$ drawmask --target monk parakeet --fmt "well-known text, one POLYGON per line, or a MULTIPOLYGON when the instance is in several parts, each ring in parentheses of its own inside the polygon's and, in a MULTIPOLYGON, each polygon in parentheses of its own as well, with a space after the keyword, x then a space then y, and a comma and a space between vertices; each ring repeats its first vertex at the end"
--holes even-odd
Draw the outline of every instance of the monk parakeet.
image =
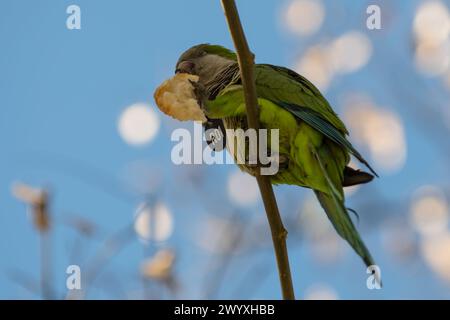
MULTIPOLYGON (((364 261, 367 266, 375 264, 373 260, 354 225, 345 206, 343 187, 370 182, 376 173, 347 139, 348 132, 345 126, 324 97, 312 83, 302 76, 288 68, 265 64, 255 64, 255 80, 260 112, 260 123, 262 128, 271 129, 279 129, 279 170, 277 174, 270 177, 272 183, 295 185, 312 189, 338 234, 347 241, 364 261), (372 174, 349 168, 350 154, 368 167, 372 174)), ((196 76, 197 81, 191 81, 207 120, 206 126, 229 129, 246 129, 246 110, 237 57, 235 53, 221 46, 205 44, 200 44, 189 49, 181 55, 176 65, 176 73, 196 76)), ((242 163, 239 168, 251 174, 255 173, 255 168, 242 163)))

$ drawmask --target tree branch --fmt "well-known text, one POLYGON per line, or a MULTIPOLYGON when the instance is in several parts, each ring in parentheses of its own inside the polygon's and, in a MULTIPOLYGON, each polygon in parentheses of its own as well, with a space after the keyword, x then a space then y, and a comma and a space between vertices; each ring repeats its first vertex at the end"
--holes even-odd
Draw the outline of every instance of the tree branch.
MULTIPOLYGON (((254 74, 254 56, 251 52, 245 36, 234 0, 221 0, 230 31, 237 53, 241 76, 245 97, 248 125, 249 129, 259 130, 259 114, 254 74)), ((260 175, 259 172, 256 176, 257 182, 260 190, 271 231, 277 262, 279 275, 283 298, 289 300, 295 299, 291 276, 286 242, 287 232, 283 225, 271 183, 268 176, 260 175)))

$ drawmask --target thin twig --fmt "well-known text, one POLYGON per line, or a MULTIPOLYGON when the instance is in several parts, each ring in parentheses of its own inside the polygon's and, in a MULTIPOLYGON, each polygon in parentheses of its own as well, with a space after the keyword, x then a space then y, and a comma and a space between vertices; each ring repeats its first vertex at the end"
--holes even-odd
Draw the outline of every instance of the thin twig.
MULTIPOLYGON (((237 53, 241 76, 244 91, 247 115, 248 125, 249 129, 259 130, 259 120, 258 107, 254 74, 254 56, 251 52, 245 36, 234 0, 221 0, 230 31, 237 53)), ((291 276, 286 243, 287 232, 284 227, 280 215, 271 183, 268 177, 258 173, 256 176, 257 181, 263 200, 272 235, 273 242, 276 256, 283 298, 291 300, 295 299, 291 276)))
POLYGON ((24 183, 15 183, 12 190, 15 197, 27 204, 29 206, 32 213, 34 226, 39 233, 40 251, 40 270, 41 276, 40 281, 42 298, 45 300, 49 300, 53 298, 51 279, 51 256, 50 227, 49 198, 49 194, 47 190, 34 188, 24 183))
POLYGON ((134 239, 134 230, 131 224, 121 229, 105 240, 100 249, 96 253, 92 259, 86 263, 84 279, 82 284, 83 288, 81 291, 70 291, 66 296, 66 300, 81 300, 86 298, 89 290, 93 285, 94 282, 109 261, 134 239))
POLYGON ((42 298, 45 300, 53 300, 53 293, 51 283, 52 274, 51 269, 51 242, 49 233, 40 232, 40 244, 41 276, 41 282, 42 298))
POLYGON ((10 280, 19 285, 30 293, 35 295, 37 297, 42 297, 42 290, 39 282, 34 279, 29 275, 22 271, 18 269, 16 270, 7 271, 7 275, 10 280))

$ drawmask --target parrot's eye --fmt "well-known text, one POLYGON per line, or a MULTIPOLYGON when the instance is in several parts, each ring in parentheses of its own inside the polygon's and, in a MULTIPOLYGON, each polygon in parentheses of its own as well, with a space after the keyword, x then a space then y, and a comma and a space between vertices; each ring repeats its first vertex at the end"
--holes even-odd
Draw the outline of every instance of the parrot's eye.
POLYGON ((183 62, 179 63, 176 69, 175 73, 185 73, 192 74, 193 71, 195 67, 195 64, 191 61, 181 61, 183 62))

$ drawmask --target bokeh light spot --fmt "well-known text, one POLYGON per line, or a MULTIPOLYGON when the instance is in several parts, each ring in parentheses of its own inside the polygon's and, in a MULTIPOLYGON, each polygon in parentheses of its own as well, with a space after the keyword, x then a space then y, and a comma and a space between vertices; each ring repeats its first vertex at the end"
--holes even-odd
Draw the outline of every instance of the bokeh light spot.
POLYGON ((161 242, 167 240, 171 235, 173 231, 173 218, 171 212, 164 203, 158 203, 154 206, 151 206, 145 203, 140 206, 137 211, 134 226, 135 231, 141 240, 146 243, 153 241, 161 242))
POLYGON ((329 49, 331 64, 336 72, 345 73, 349 73, 357 71, 366 65, 369 61, 372 55, 373 48, 370 39, 363 33, 356 31, 350 31, 336 39, 331 45, 329 49))
POLYGON ((325 9, 321 1, 315 0, 294 0, 288 5, 286 9, 283 17, 283 21, 287 27, 291 32, 296 33, 302 35, 311 35, 319 30, 324 20, 325 16, 325 9))
POLYGON ((329 285, 321 284, 314 284, 306 289, 305 294, 305 300, 339 300, 338 295, 336 291, 331 287, 329 285))
POLYGON ((129 106, 125 109, 120 116, 118 123, 119 134, 125 142, 131 145, 141 145, 146 144, 153 140, 157 134, 160 126, 160 119, 153 109, 148 105, 141 103, 129 106))
POLYGON ((257 184, 256 179, 248 174, 240 171, 235 171, 229 176, 228 183, 228 192, 230 200, 236 204, 240 206, 248 206, 253 205, 258 202, 259 196, 259 190, 257 184))
POLYGON ((425 186, 420 188, 414 193, 410 213, 411 222, 414 228, 423 236, 432 236, 441 233, 447 229, 448 220, 449 218, 449 210, 445 195, 441 190, 433 186, 425 186))

